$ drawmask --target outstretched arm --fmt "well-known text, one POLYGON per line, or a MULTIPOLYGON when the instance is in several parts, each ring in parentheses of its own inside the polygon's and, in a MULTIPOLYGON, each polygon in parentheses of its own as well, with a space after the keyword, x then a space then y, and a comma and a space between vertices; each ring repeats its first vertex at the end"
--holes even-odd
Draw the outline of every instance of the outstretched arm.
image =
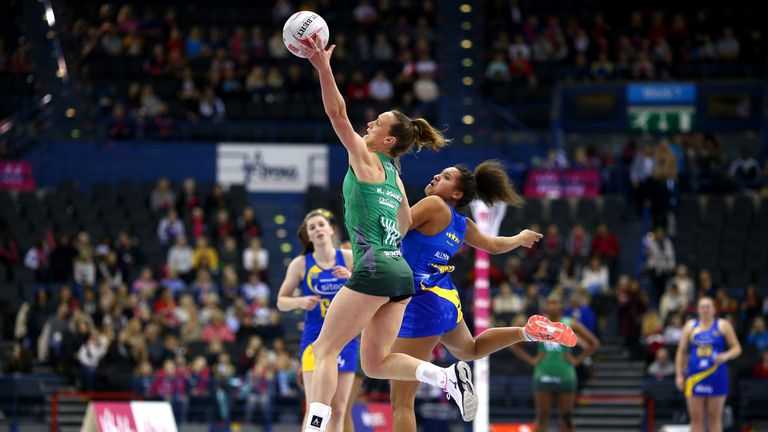
POLYGON ((480 231, 477 226, 471 219, 467 219, 467 228, 464 241, 474 248, 484 250, 494 255, 507 252, 521 246, 530 247, 541 239, 544 235, 527 229, 512 237, 496 236, 491 236, 480 231))
POLYGON ((368 150, 363 140, 355 131, 347 115, 345 102, 336 84, 330 63, 330 59, 336 45, 331 45, 328 51, 324 49, 320 39, 310 40, 311 47, 304 47, 308 59, 318 72, 322 95, 322 99, 325 110, 338 137, 348 151, 353 170, 357 162, 365 162, 369 156, 368 150))

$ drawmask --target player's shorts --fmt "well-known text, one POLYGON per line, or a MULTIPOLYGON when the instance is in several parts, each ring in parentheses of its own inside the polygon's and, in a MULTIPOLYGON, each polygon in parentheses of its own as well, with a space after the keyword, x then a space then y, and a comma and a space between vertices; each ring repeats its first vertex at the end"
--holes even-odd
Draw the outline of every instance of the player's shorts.
POLYGON ((729 390, 729 377, 727 365, 715 365, 713 367, 691 375, 686 378, 684 392, 686 397, 714 397, 727 395, 729 390))
POLYGON ((575 393, 577 389, 577 385, 578 381, 576 375, 575 370, 571 369, 562 373, 548 373, 544 371, 535 371, 533 379, 533 391, 547 391, 557 393, 575 393))
MULTIPOLYGON (((358 369, 359 346, 359 339, 355 338, 344 347, 338 357, 338 372, 354 372, 358 369)), ((302 372, 310 372, 314 371, 315 365, 315 358, 311 343, 302 340, 300 351, 301 353, 301 368, 302 372)))
POLYGON ((405 259, 401 256, 399 251, 377 251, 370 253, 370 260, 367 252, 362 258, 360 263, 355 262, 353 273, 345 285, 348 289, 369 295, 403 299, 414 294, 413 283, 413 274, 405 259), (385 255, 390 252, 393 256, 385 255))
POLYGON ((447 289, 436 287, 423 287, 420 291, 412 297, 406 308, 398 337, 407 338, 417 338, 433 336, 440 336, 453 330, 463 318, 463 314, 457 289, 447 289))

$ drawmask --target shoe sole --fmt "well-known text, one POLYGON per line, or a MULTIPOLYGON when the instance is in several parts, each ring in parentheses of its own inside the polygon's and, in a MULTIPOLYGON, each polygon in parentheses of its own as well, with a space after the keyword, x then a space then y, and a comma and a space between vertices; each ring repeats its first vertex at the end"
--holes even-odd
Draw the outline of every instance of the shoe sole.
POLYGON ((462 402, 463 408, 462 413, 462 417, 465 422, 469 422, 473 421, 477 413, 478 405, 478 400, 472 380, 472 373, 468 364, 460 360, 455 366, 462 396, 462 402))
POLYGON ((542 342, 555 342, 570 347, 576 346, 577 338, 572 329, 562 322, 553 322, 547 318, 542 316, 533 316, 526 326, 526 333, 536 338, 542 342), (560 331, 551 335, 544 331, 543 327, 553 327, 560 331))

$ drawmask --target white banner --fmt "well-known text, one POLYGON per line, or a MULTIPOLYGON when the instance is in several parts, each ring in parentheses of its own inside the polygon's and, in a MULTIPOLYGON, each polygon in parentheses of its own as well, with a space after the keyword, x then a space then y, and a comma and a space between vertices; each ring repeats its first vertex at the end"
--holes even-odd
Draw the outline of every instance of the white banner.
POLYGON ((217 147, 217 182, 226 187, 235 184, 245 185, 248 192, 283 192, 304 193, 309 185, 328 186, 328 146, 319 144, 302 145, 292 144, 246 144, 220 143, 217 147))

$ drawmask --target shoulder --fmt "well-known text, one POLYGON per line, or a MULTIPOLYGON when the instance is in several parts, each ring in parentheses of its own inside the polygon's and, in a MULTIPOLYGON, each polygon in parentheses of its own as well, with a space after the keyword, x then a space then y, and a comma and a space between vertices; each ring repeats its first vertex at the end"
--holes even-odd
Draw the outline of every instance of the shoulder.
POLYGON ((340 249, 341 252, 343 257, 346 264, 351 264, 353 261, 353 254, 352 250, 348 249, 340 249))
POLYGON ((696 323, 696 320, 694 319, 689 319, 685 324, 683 327, 683 331, 685 332, 688 331, 688 332, 692 330, 696 323))
POLYGON ((437 196, 433 195, 432 196, 428 196, 420 200, 419 203, 423 208, 428 209, 432 209, 436 211, 446 211, 450 212, 448 204, 441 198, 437 196))
POLYGON ((722 332, 729 332, 734 331, 732 324, 726 319, 719 318, 717 321, 718 329, 722 332))
POLYGON ((306 256, 302 254, 292 259, 288 267, 288 272, 295 271, 300 271, 302 275, 306 264, 306 256))

